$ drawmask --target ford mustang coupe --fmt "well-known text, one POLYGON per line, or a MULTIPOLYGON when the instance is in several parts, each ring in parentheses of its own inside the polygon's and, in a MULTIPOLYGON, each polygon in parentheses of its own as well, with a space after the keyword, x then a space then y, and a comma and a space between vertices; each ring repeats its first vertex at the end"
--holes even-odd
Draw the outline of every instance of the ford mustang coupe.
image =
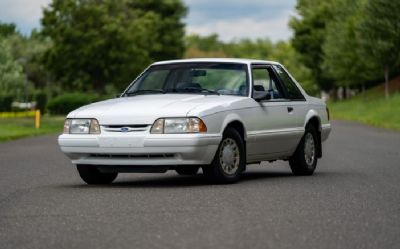
POLYGON ((174 170, 181 175, 195 175, 201 168, 204 175, 215 182, 222 183, 232 183, 238 181, 247 164, 253 164, 268 161, 287 160, 294 175, 312 175, 322 154, 322 142, 328 138, 331 128, 328 109, 322 100, 309 96, 281 64, 269 61, 234 59, 191 59, 159 62, 151 65, 117 98, 87 105, 73 111, 67 116, 64 127, 64 133, 57 138, 61 149, 72 161, 84 182, 91 184, 107 184, 113 182, 119 173, 140 172, 164 172, 174 170))

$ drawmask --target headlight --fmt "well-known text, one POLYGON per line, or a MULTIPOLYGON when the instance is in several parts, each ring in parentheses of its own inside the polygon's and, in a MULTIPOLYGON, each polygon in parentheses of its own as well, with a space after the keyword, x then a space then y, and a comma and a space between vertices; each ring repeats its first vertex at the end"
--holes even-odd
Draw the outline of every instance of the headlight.
POLYGON ((100 127, 98 121, 95 119, 66 119, 64 126, 64 133, 67 134, 100 134, 100 127))
POLYGON ((194 133, 207 132, 207 128, 203 121, 199 118, 163 118, 156 120, 151 129, 151 133, 156 134, 169 134, 190 133, 194 133))

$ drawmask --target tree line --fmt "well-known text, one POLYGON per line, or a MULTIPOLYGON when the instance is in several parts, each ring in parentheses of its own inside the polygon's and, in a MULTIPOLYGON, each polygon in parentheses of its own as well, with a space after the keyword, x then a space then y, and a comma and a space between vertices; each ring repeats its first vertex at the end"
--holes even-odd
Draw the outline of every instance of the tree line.
POLYGON ((291 19, 290 26, 294 32, 292 43, 295 49, 301 54, 302 62, 311 70, 314 81, 320 89, 328 91, 340 86, 347 87, 356 87, 369 82, 380 82, 385 79, 385 94, 387 98, 389 94, 388 82, 390 75, 396 75, 400 73, 400 14, 400 1, 384 0, 355 0, 351 1, 341 0, 328 0, 324 1, 312 0, 298 0, 296 7, 298 16, 291 19))
POLYGON ((161 60, 198 57, 233 57, 276 60, 284 64, 310 94, 318 94, 320 90, 331 91, 340 87, 358 87, 364 83, 378 82, 400 73, 400 1, 382 0, 356 0, 352 1, 338 0, 298 0, 296 7, 297 15, 291 19, 289 24, 293 31, 293 37, 287 41, 273 42, 267 38, 261 39, 243 39, 226 42, 221 41, 217 35, 202 36, 196 35, 185 35, 185 24, 183 20, 189 10, 181 0, 53 0, 49 6, 43 9, 40 30, 35 30, 28 36, 20 34, 14 24, 0 23, 0 107, 12 100, 27 101, 60 95, 66 92, 95 92, 101 95, 112 95, 118 93, 142 71, 150 63, 161 60))

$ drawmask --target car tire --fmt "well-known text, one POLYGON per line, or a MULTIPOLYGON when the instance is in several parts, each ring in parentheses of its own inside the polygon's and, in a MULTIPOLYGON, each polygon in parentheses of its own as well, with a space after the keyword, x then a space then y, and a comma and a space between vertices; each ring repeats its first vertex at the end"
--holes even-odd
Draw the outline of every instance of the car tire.
POLYGON ((311 125, 307 125, 303 136, 294 154, 290 157, 289 162, 292 173, 299 176, 305 176, 312 175, 315 171, 318 159, 317 153, 318 143, 318 138, 316 129, 311 125))
POLYGON ((77 165, 77 169, 80 176, 83 181, 90 185, 105 184, 109 184, 113 182, 116 178, 118 174, 119 173, 105 173, 101 172, 93 165, 77 165))
POLYGON ((242 138, 236 130, 232 128, 227 128, 224 133, 222 140, 215 155, 212 163, 208 165, 202 167, 203 173, 210 180, 215 183, 235 183, 240 179, 241 175, 245 168, 246 164, 245 146, 242 138))
POLYGON ((196 175, 198 173, 199 167, 197 166, 181 166, 183 167, 179 167, 174 170, 180 175, 196 175))

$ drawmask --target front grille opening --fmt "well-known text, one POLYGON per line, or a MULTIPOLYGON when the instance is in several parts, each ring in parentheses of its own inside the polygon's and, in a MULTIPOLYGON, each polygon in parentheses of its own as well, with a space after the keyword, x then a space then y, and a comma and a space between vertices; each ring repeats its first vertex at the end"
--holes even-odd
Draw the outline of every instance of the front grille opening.
POLYGON ((90 157, 94 158, 113 159, 156 159, 173 158, 174 156, 174 154, 90 154, 90 157))
POLYGON ((144 132, 148 130, 150 126, 151 125, 144 125, 140 124, 142 125, 103 125, 102 127, 105 131, 110 132, 144 132))
POLYGON ((124 127, 135 128, 146 128, 150 125, 142 124, 144 125, 104 125, 104 127, 114 129, 119 129, 124 127))

